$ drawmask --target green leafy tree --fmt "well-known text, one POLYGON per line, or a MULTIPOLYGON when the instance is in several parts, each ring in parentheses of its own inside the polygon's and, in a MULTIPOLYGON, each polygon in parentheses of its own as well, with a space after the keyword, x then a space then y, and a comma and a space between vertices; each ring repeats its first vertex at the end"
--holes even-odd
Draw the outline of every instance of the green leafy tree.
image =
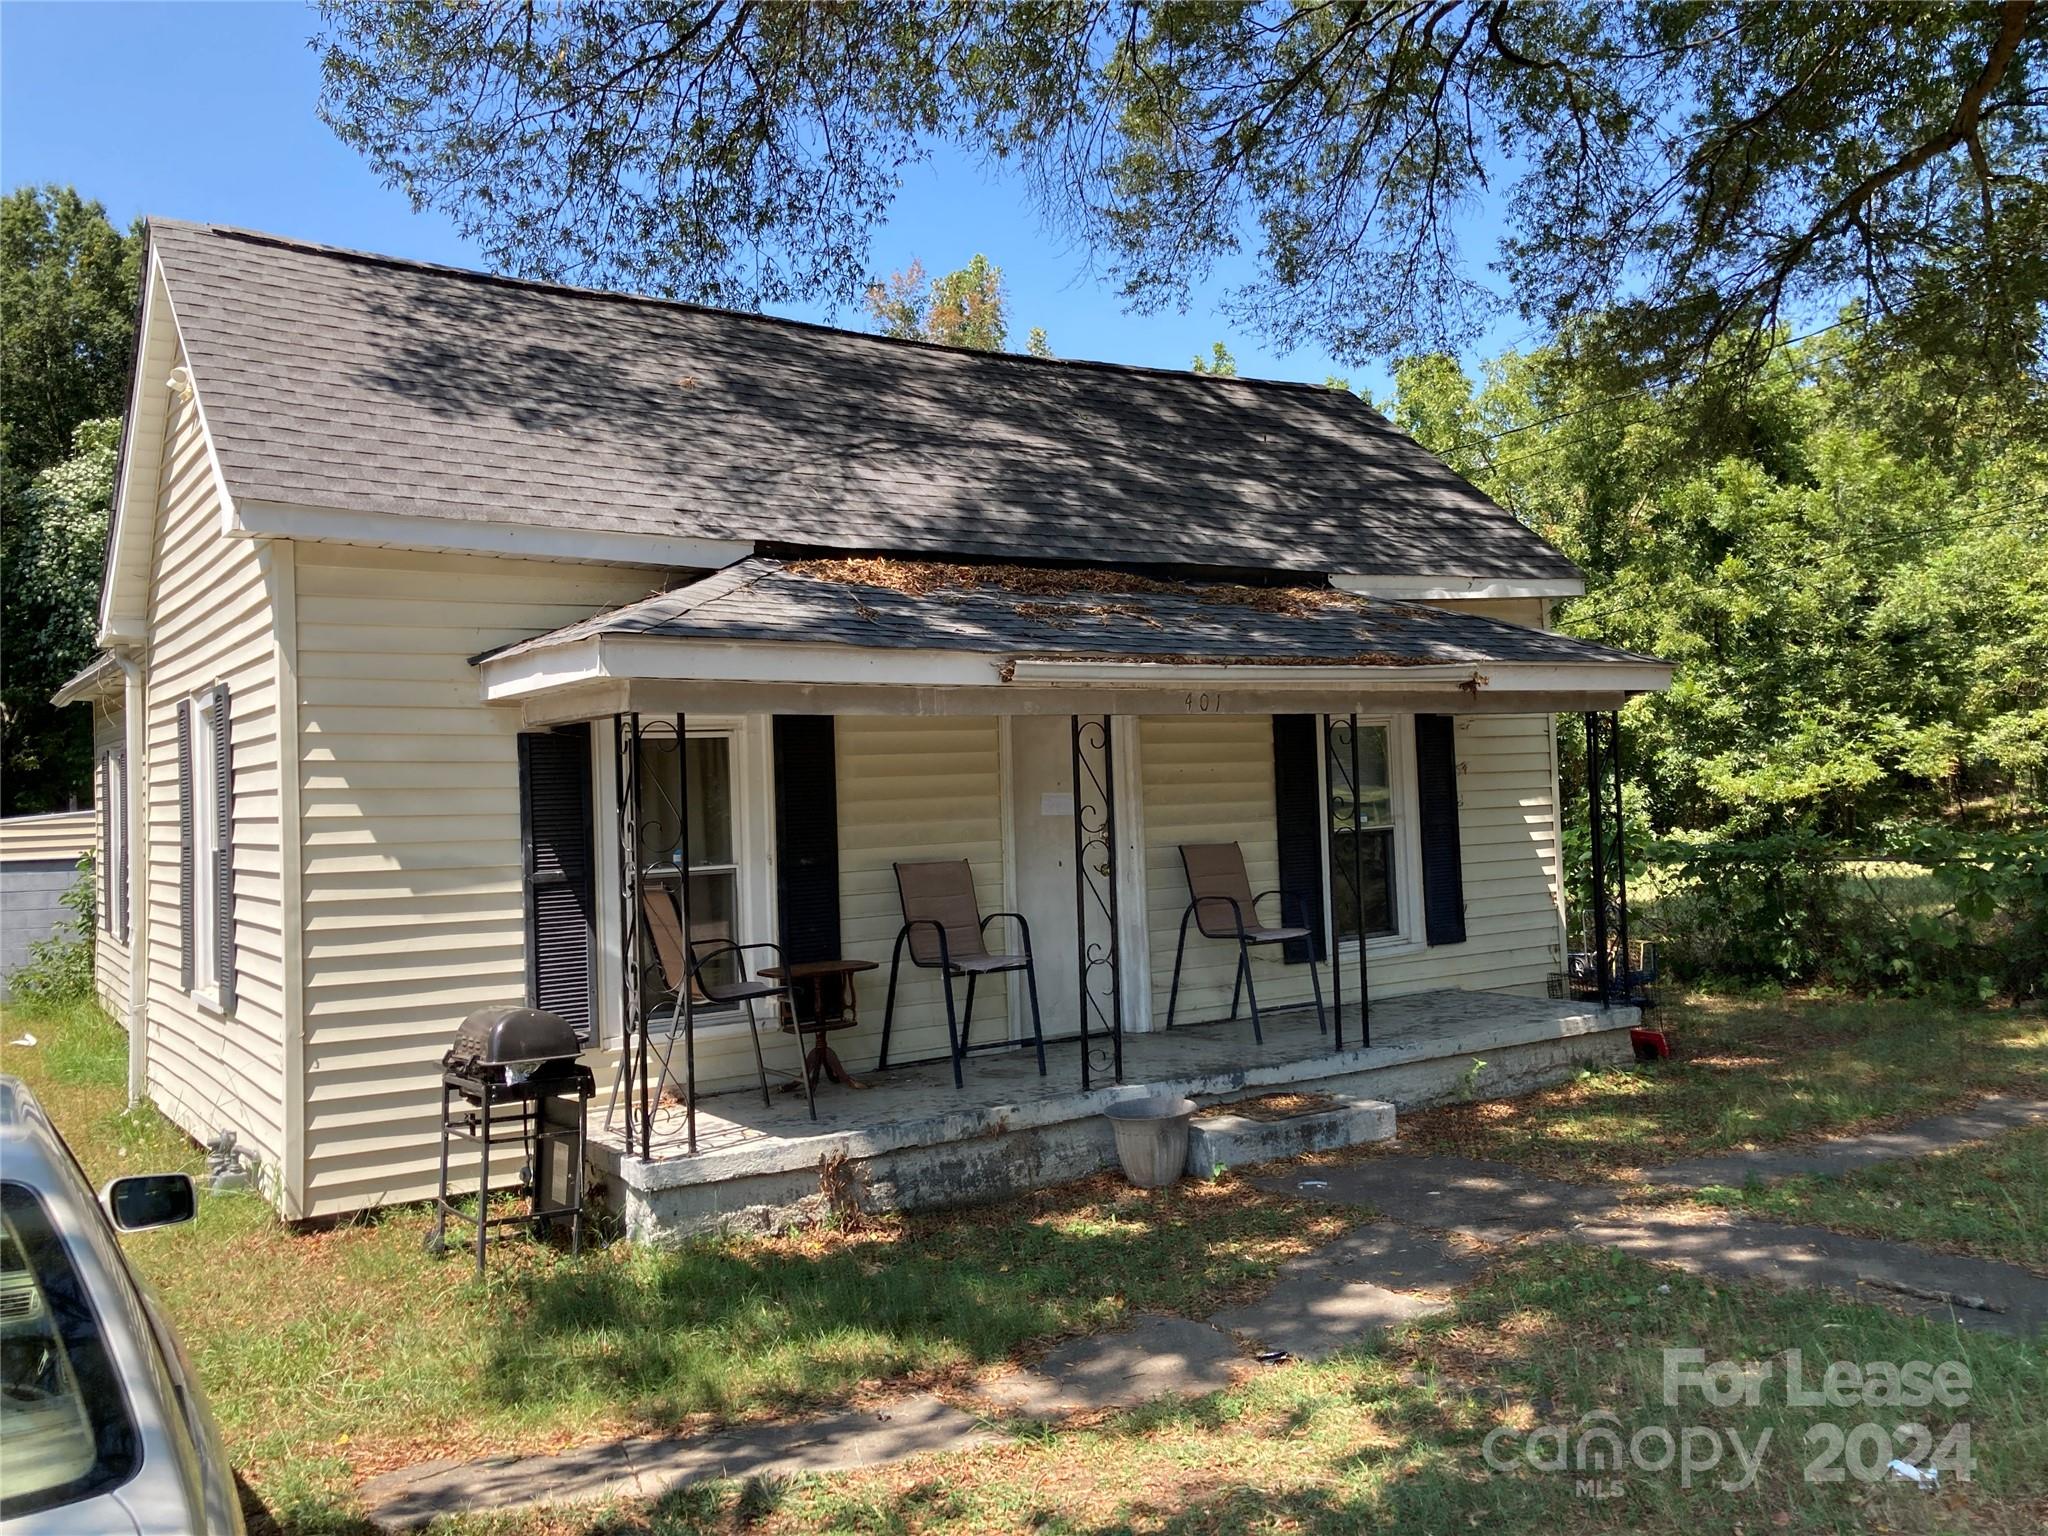
MULTIPOLYGON (((931 280, 918 261, 884 279, 870 280, 864 300, 877 329, 885 335, 983 351, 1002 351, 1006 346, 1008 301, 999 267, 977 253, 965 267, 931 280)), ((1052 356, 1043 329, 1033 327, 1026 347, 1033 356, 1052 356)))
POLYGON ((27 187, 0 199, 0 657, 0 808, 12 813, 58 808, 89 792, 90 726, 82 711, 59 711, 49 703, 49 693, 89 658, 119 415, 126 402, 141 244, 140 227, 122 236, 99 205, 65 187, 27 187))
POLYGON ((141 240, 139 225, 125 237, 111 225, 100 202, 83 200, 72 187, 24 187, 0 199, 0 457, 10 475, 22 481, 73 452, 73 432, 81 421, 123 411, 131 356, 141 240))
POLYGON ((11 495, 4 606, 6 641, 5 673, 0 682, 0 760, 7 814, 59 808, 90 791, 91 727, 82 710, 60 710, 49 701, 55 690, 92 658, 98 598, 120 438, 120 420, 107 418, 81 423, 74 432, 72 455, 43 470, 18 495, 11 495))
MULTIPOLYGON (((1683 391, 1606 395, 1561 346, 1495 360, 1477 385, 1445 357, 1414 358, 1398 367, 1390 416, 1561 547, 1589 573, 1588 596, 1561 605, 1561 627, 1678 662, 1674 688, 1629 707, 1639 795, 1658 830, 1759 838, 1797 831, 1870 842, 1885 823, 1951 812, 1987 795, 2040 806, 2048 703, 2048 457, 2026 411, 1997 425, 1968 398, 1948 401, 1949 434, 1937 441, 1911 427, 1931 406, 1924 396, 1906 404, 1870 387, 1869 354, 1895 346, 1895 335, 1855 318, 1824 336, 1780 350, 1735 398, 1712 370, 1683 391)), ((1925 380, 1904 369, 1902 388, 1921 392, 1925 380)))
POLYGON ((1733 339, 1767 339, 1780 322, 1860 296, 1930 352, 1953 351, 2008 377, 2036 366, 2048 279, 2048 135, 2042 127, 2048 8, 2020 0, 1939 5, 1734 5, 1675 0, 1447 0, 1440 5, 1337 3, 961 5, 950 0, 858 0, 827 7, 721 0, 478 0, 323 0, 324 117, 417 206, 441 208, 503 268, 750 306, 805 297, 851 298, 864 288, 869 238, 896 194, 901 170, 943 139, 1015 170, 1050 223, 1081 238, 1139 308, 1173 306, 1250 243, 1257 274, 1235 294, 1236 319, 1356 360, 1450 346, 1512 306, 1545 333, 1599 315, 1599 346, 1630 369, 1673 373, 1733 339), (1473 250, 1462 211, 1482 195, 1505 219, 1501 237, 1473 250))
POLYGON ((1223 341, 1216 341, 1212 346, 1210 355, 1206 358, 1198 353, 1192 358, 1192 371, 1199 375, 1214 377, 1237 377, 1238 371, 1236 359, 1223 341))

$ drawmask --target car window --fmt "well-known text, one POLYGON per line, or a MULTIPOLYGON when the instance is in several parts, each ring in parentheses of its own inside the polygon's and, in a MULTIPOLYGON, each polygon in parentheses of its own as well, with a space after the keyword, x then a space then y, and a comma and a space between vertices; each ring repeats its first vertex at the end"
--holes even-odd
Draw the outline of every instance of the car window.
POLYGON ((139 1457, 137 1437, 93 1308, 76 1270, 39 1197, 24 1184, 0 1182, 0 1440, 6 1444, 6 1479, 0 1491, 0 1518, 16 1518, 92 1496, 124 1482, 135 1472, 139 1457))

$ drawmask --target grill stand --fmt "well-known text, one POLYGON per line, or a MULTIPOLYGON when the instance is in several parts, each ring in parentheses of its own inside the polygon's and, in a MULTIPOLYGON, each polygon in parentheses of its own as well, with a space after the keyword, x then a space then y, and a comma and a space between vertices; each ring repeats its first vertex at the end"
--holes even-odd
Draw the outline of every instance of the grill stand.
POLYGON ((453 1071, 442 1073, 439 1176, 434 1225, 424 1246, 435 1255, 447 1251, 446 1227, 449 1220, 472 1224, 477 1276, 484 1278, 488 1228, 529 1223, 539 1236, 551 1220, 569 1219, 572 1255, 580 1253, 589 1101, 594 1094, 594 1080, 589 1068, 580 1066, 516 1084, 495 1083, 453 1071), (529 1182, 529 1208, 525 1213, 492 1218, 488 1214, 491 1148, 516 1143, 523 1150, 529 1182), (474 1216, 460 1210, 450 1199, 450 1148, 457 1136, 474 1143, 479 1158, 477 1211, 474 1216), (546 1203, 554 1162, 566 1152, 570 1159, 562 1177, 563 1199, 553 1204, 546 1203), (573 1114, 563 1112, 573 1103, 573 1114))

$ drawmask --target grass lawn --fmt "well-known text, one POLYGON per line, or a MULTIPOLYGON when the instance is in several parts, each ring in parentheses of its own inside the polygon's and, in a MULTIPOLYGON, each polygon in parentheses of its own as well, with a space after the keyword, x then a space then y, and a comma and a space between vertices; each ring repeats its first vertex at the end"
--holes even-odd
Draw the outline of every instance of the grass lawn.
POLYGON ((1773 1219, 1812 1223, 1842 1231, 1889 1238, 2026 1265, 2048 1273, 2048 1126, 2012 1131, 1991 1140, 1901 1162, 1880 1165, 1838 1177, 1797 1177, 1773 1184, 1702 1189, 1693 1197, 1702 1202, 1773 1219))
MULTIPOLYGON (((254 1197, 209 1199, 194 1226, 127 1240, 136 1265, 158 1288, 206 1382, 238 1466, 280 1529, 360 1532, 350 1489, 363 1475, 428 1458, 556 1448, 591 1436, 783 1415, 927 1385, 945 1387, 988 1365, 1150 1309, 1199 1316, 1260 1289, 1281 1262, 1334 1237, 1362 1214, 1266 1195, 1230 1178, 1149 1196, 1103 1178, 967 1213, 875 1221, 868 1230, 702 1243, 671 1253, 604 1247, 577 1259, 517 1240, 503 1245, 481 1285, 460 1257, 436 1263, 419 1252, 427 1218, 415 1207, 317 1233, 292 1234, 254 1197)), ((1620 1500, 1577 1500, 1552 1477, 1489 1477, 1472 1455, 1486 1428, 1546 1396, 1561 1410, 1599 1401, 1649 1412, 1638 1378, 1658 1341, 1765 1352, 1815 1336, 1838 1358, 1969 1353, 1989 1387, 1972 1406, 1990 1471, 1964 1502, 1964 1526, 2005 1521, 2020 1491, 2048 1484, 2014 1395, 2040 1397, 2040 1356, 2026 1346, 1953 1338, 1867 1308, 1711 1288, 1594 1255, 1518 1256, 1402 1353, 1265 1374, 1218 1400, 1028 1437, 990 1454, 773 1492, 693 1494, 670 1511, 564 1515, 502 1525, 517 1533, 752 1528, 803 1530, 1014 1529, 1045 1513, 1044 1530, 1348 1529, 1393 1518, 1435 1531, 1511 1523, 1586 1531, 1676 1522, 1690 1503, 1650 1484, 1620 1500)), ((1904 1118, 1994 1087, 2037 1092, 2048 1080, 2048 1019, 1913 1005, 1782 998, 1692 1001, 1668 1011, 1687 1059, 1659 1070, 1602 1072, 1532 1100, 1403 1117, 1404 1135, 1576 1174, 1614 1164, 1904 1118)), ((38 1014, 12 1009, 0 1040, 33 1031, 35 1047, 0 1046, 0 1068, 28 1078, 96 1180, 119 1170, 199 1165, 199 1155, 154 1111, 124 1112, 124 1036, 94 1010, 38 1014)), ((1811 1499, 1792 1471, 1773 1494, 1730 1495, 1729 1508, 1807 1523, 1811 1499)), ((1900 1529, 1950 1504, 1859 1488, 1900 1529)), ((1850 1529, 1839 1500, 1814 1529, 1850 1529)))
POLYGON ((1617 1256, 1562 1246, 1520 1251, 1496 1266, 1456 1308, 1366 1352, 1321 1364, 1263 1368, 1237 1388, 1200 1401, 1162 1403, 1080 1428, 1023 1430, 1002 1446, 826 1479, 691 1487, 656 1505, 460 1520, 440 1528, 448 1536, 620 1536, 630 1533, 1007 1533, 1388 1532, 1746 1533, 2039 1532, 2048 1488, 2048 1368, 2038 1346, 1953 1330, 1819 1297, 1724 1287, 1617 1256), (1709 1360, 1760 1361, 1799 1349, 1808 1386, 1828 1361, 1960 1361, 1971 1374, 1967 1404, 1918 1410, 1788 1406, 1781 1365, 1754 1407, 1713 1408, 1695 1391, 1665 1405, 1662 1346, 1673 1341, 1701 1347, 1709 1360), (1600 1496, 1580 1492, 1574 1475, 1515 1460, 1541 1425, 1566 1427, 1575 1446, 1584 1416, 1604 1411, 1658 1460, 1657 1427, 1677 1438, 1693 1426, 1696 1465, 1713 1433, 1721 1460, 1684 1485, 1680 1468, 1630 1471, 1600 1496), (1893 1424, 1922 1420, 1937 1441, 1966 1421, 1975 1472, 1932 1495, 1866 1476, 1907 1445, 1889 1439, 1893 1424), (1808 1483, 1804 1472, 1827 1442, 1804 1438, 1822 1422, 1850 1431, 1867 1420, 1882 1427, 1885 1456, 1871 1460, 1878 1430, 1862 1434, 1839 1482, 1808 1483), (1748 1487, 1717 1487, 1740 1479, 1731 1431, 1760 1470, 1748 1487), (1494 1458, 1511 1471, 1488 1470, 1487 1436, 1505 1429, 1494 1458))
MULTIPOLYGON (((1066 1335, 1114 1326, 1137 1311, 1205 1313, 1258 1290, 1282 1261, 1336 1236, 1361 1215, 1265 1195, 1233 1180, 1148 1195, 1103 1178, 961 1215, 878 1220, 867 1231, 704 1243, 666 1254, 613 1245, 577 1259, 517 1240, 496 1251, 482 1285, 460 1255, 436 1263, 420 1251, 428 1219, 415 1207, 318 1233, 292 1234, 253 1196, 208 1199, 193 1226, 126 1239, 129 1255, 163 1298, 205 1382, 237 1466, 286 1529, 345 1528, 346 1490, 360 1475, 436 1456, 551 1448, 604 1432, 697 1426, 788 1413, 916 1383, 938 1384, 1066 1335)), ((0 1068, 29 1080, 95 1181, 124 1170, 201 1167, 204 1159, 155 1111, 125 1112, 125 1035, 94 1009, 54 1014, 7 1010, 0 1041, 32 1031, 36 1047, 0 1046, 0 1068)))
POLYGON ((1610 1178, 1687 1156, 1811 1139, 1900 1123, 1974 1101, 1991 1091, 2048 1094, 2048 1013, 2035 1009, 1986 1009, 1922 1000, 1762 994, 1751 996, 1696 995, 1673 999, 1653 1016, 1675 1039, 1675 1060, 1583 1073, 1573 1081, 1522 1098, 1453 1105, 1401 1117, 1398 1132, 1407 1147, 1504 1161, 1566 1179, 1610 1178))

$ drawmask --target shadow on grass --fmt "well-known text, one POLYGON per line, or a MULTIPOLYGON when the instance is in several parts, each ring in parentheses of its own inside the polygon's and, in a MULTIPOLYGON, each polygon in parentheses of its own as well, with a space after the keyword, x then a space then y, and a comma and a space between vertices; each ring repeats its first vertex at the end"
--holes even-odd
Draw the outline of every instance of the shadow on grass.
POLYGON ((1142 1311, 1205 1315, 1267 1282, 1282 1261, 1337 1234, 1364 1213, 1307 1205, 1231 1183, 1148 1193, 1093 1179, 1000 1206, 885 1222, 862 1234, 811 1233, 775 1240, 704 1240, 666 1251, 630 1251, 516 1276, 480 1371, 488 1396, 502 1408, 580 1397, 609 1404, 631 1425, 649 1428, 822 1406, 878 1381, 929 1385, 1076 1333, 1117 1328, 1142 1311))

